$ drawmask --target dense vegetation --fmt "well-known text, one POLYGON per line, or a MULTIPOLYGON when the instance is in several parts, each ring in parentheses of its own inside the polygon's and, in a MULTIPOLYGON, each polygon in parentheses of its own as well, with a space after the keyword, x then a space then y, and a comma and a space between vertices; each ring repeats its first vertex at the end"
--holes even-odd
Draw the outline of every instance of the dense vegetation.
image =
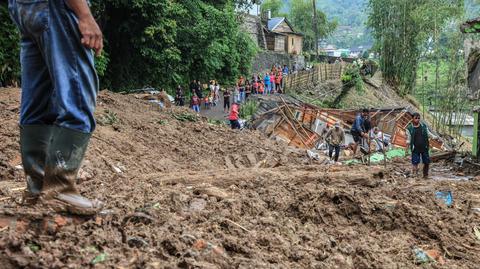
POLYGON ((13 24, 9 18, 8 10, 5 2, 4 4, 0 4, 0 18, 2 18, 0 21, 0 86, 7 85, 11 85, 15 83, 20 75, 20 67, 18 61, 19 57, 18 34, 13 24))
POLYGON ((399 94, 411 94, 418 100, 424 113, 430 112, 433 116, 431 121, 436 129, 455 135, 459 135, 460 128, 474 105, 478 105, 478 100, 471 98, 465 82, 466 76, 465 56, 463 50, 465 36, 460 33, 459 25, 468 17, 477 16, 472 14, 472 10, 478 10, 478 0, 433 0, 411 1, 389 0, 369 0, 370 11, 368 24, 372 28, 375 39, 375 50, 380 54, 380 63, 384 78, 398 89, 399 94))
POLYGON ((419 60, 422 53, 427 51, 438 55, 439 49, 440 32, 453 20, 460 17, 463 13, 463 0, 434 0, 414 1, 392 0, 370 0, 369 4, 370 10, 368 25, 372 30, 375 41, 375 48, 380 54, 380 65, 383 72, 384 78, 392 84, 399 87, 399 92, 403 94, 407 94, 413 91, 415 84, 419 60))
MULTIPOLYGON (((339 26, 331 34, 324 37, 328 44, 333 44, 340 48, 350 48, 356 46, 370 46, 373 42, 372 38, 365 24, 367 19, 366 6, 369 0, 316 0, 318 10, 319 8, 329 21, 335 21, 339 26)), ((282 14, 289 14, 291 10, 292 6, 295 1, 289 0, 265 0, 266 6, 274 12, 271 13, 275 15, 282 14)), ((311 6, 311 0, 309 2, 311 6)))
MULTIPOLYGON (((150 86, 171 90, 178 84, 184 84, 193 79, 207 80, 216 79, 223 83, 230 83, 241 74, 248 74, 256 48, 246 33, 240 31, 235 4, 245 5, 247 0, 225 0, 221 1, 205 0, 172 1, 156 0, 147 1, 139 0, 128 1, 118 0, 92 0, 92 8, 105 36, 105 54, 97 62, 101 77, 102 87, 119 90, 150 86)), ((0 9, 2 19, 0 23, 0 80, 1 84, 10 84, 14 81, 18 81, 18 36, 9 20, 2 20, 8 18, 6 3, 1 2, 0 9)))
POLYGON ((319 7, 327 14, 328 18, 337 20, 342 27, 340 27, 333 33, 331 37, 327 39, 328 43, 333 44, 340 48, 349 48, 359 46, 369 46, 374 42, 371 35, 365 24, 367 20, 367 14, 366 10, 368 2, 367 0, 324 0, 319 2, 319 7))

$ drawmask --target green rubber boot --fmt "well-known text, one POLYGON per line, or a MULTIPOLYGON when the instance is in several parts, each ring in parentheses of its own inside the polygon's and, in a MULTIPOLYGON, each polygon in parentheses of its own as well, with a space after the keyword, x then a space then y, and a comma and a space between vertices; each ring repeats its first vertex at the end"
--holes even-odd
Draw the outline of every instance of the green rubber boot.
POLYGON ((45 173, 45 177, 42 195, 45 201, 55 206, 58 211, 67 211, 74 214, 87 215, 93 215, 99 212, 104 204, 97 201, 92 201, 80 195, 76 187, 76 178, 88 145, 91 135, 62 127, 55 126, 52 135, 52 142, 50 143, 46 158, 45 173))
POLYGON ((53 126, 49 125, 25 125, 20 127, 20 145, 22 162, 26 178, 27 187, 24 193, 23 200, 23 204, 35 204, 42 191, 44 181, 45 171, 46 153, 52 136, 53 126))
POLYGON ((429 166, 431 165, 427 164, 424 164, 423 169, 423 177, 424 179, 428 179, 429 175, 429 166))

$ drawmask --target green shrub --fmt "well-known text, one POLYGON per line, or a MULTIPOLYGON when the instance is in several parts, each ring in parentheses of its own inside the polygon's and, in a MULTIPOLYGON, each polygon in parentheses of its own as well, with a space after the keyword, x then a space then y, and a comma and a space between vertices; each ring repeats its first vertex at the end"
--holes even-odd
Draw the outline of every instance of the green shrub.
POLYGON ((239 117, 243 119, 250 120, 252 117, 256 112, 258 108, 258 103, 255 101, 250 100, 245 103, 246 104, 241 105, 239 115, 239 117))
POLYGON ((17 30, 9 16, 7 4, 2 2, 0 5, 0 18, 2 18, 0 21, 0 86, 9 86, 14 85, 19 82, 20 74, 19 51, 19 35, 17 30))
POLYGON ((343 74, 341 79, 344 86, 345 87, 355 87, 355 89, 359 92, 363 92, 364 88, 363 81, 362 76, 361 78, 359 67, 355 66, 352 66, 347 69, 345 73, 343 74))

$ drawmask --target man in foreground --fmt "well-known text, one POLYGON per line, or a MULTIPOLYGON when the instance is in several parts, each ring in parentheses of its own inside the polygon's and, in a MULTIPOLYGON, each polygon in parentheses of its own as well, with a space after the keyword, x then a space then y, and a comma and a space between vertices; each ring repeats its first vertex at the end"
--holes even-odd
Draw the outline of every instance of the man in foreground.
POLYGON ((414 177, 418 175, 418 166, 422 161, 423 165, 423 177, 428 179, 430 161, 429 154, 429 138, 434 139, 438 139, 438 137, 432 134, 424 123, 421 122, 419 113, 413 113, 412 118, 412 122, 408 125, 406 130, 407 138, 407 149, 411 150, 412 173, 414 177))
POLYGON ((53 206, 57 209, 72 213, 89 215, 97 213, 101 209, 102 203, 90 200, 80 195, 76 187, 76 177, 95 126, 94 113, 98 88, 98 80, 94 65, 94 59, 91 48, 99 55, 103 47, 102 34, 90 11, 86 0, 44 1, 29 1, 9 0, 9 10, 12 18, 20 30, 21 36, 22 93, 20 113, 20 141, 22 160, 27 182, 27 188, 23 199, 25 204, 33 204, 40 200, 43 204, 53 206))

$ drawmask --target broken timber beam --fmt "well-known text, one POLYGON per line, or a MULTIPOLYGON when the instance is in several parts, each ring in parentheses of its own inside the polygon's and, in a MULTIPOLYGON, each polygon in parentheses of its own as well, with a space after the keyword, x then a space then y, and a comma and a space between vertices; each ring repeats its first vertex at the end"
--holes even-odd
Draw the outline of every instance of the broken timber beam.
POLYGON ((437 162, 437 161, 450 159, 455 157, 456 153, 456 151, 449 151, 445 152, 441 152, 435 153, 430 156, 431 161, 433 162, 437 162))

